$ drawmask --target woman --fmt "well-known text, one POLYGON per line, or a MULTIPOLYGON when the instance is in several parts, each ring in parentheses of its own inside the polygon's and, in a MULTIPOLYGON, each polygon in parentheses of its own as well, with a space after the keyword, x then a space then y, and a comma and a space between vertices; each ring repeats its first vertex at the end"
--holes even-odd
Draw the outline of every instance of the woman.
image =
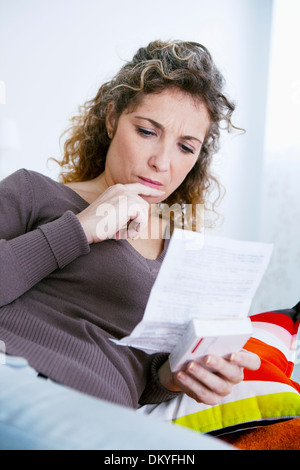
POLYGON ((213 180, 209 170, 213 153, 217 150, 221 120, 230 128, 233 106, 222 93, 223 80, 206 49, 198 44, 178 41, 167 43, 156 41, 138 51, 133 60, 125 65, 115 78, 101 87, 96 97, 85 105, 74 119, 61 164, 63 169, 61 184, 34 172, 20 170, 1 183, 0 239, 1 275, 0 337, 9 355, 25 357, 36 372, 61 384, 101 399, 134 408, 139 404, 158 403, 184 392, 197 400, 210 404, 218 403, 243 377, 243 368, 255 369, 259 367, 258 356, 242 352, 229 359, 213 356, 205 357, 201 363, 192 363, 177 374, 171 373, 166 354, 149 355, 131 348, 119 348, 108 339, 127 336, 142 318, 149 294, 167 248, 166 222, 151 209, 159 204, 203 204, 213 180))

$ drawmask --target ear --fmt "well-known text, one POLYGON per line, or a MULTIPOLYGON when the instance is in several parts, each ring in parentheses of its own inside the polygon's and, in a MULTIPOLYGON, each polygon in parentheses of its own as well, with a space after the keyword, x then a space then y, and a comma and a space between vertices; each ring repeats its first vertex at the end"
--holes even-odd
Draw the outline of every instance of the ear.
POLYGON ((113 104, 112 102, 108 104, 106 118, 106 126, 108 137, 111 139, 113 137, 115 130, 117 122, 117 115, 115 111, 115 109, 114 102, 113 104))

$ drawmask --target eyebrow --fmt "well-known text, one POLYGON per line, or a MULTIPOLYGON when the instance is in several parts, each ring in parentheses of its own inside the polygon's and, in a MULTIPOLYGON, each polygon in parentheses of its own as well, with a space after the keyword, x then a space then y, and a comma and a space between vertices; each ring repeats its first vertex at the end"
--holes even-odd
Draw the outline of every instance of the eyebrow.
MULTIPOLYGON (((136 118, 148 121, 149 122, 156 127, 162 130, 165 129, 163 125, 152 119, 141 116, 135 116, 136 118)), ((195 140, 199 142, 202 146, 203 142, 200 139, 193 136, 188 135, 186 136, 182 136, 183 139, 188 140, 195 140)))

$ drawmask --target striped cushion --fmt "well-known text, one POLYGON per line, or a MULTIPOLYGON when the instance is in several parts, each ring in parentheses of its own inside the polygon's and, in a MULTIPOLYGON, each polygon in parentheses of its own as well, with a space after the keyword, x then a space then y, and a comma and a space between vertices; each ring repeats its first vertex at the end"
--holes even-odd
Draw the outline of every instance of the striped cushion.
POLYGON ((293 309, 271 312, 261 313, 250 317, 253 325, 253 335, 245 345, 246 349, 259 355, 261 359, 261 367, 256 371, 245 370, 244 381, 233 387, 232 393, 223 399, 220 405, 212 406, 197 403, 186 395, 182 395, 172 400, 156 405, 146 405, 141 412, 153 415, 160 419, 173 422, 198 431, 218 435, 275 421, 290 418, 300 417, 300 385, 290 379, 295 361, 298 327, 297 312, 293 309))

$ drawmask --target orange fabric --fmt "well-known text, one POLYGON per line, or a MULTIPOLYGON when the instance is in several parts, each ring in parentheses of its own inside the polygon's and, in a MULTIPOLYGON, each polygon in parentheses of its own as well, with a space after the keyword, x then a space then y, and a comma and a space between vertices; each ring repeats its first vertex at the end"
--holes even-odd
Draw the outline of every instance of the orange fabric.
POLYGON ((291 370, 290 362, 286 359, 284 355, 280 350, 265 343, 255 338, 250 338, 244 347, 247 350, 256 353, 261 359, 261 367, 255 371, 244 369, 244 380, 258 380, 285 383, 292 386, 300 393, 300 385, 290 379, 288 374, 292 373, 291 370))
POLYGON ((296 418, 288 421, 267 425, 253 430, 242 431, 225 436, 224 435, 221 439, 242 450, 300 450, 300 418, 296 418))

